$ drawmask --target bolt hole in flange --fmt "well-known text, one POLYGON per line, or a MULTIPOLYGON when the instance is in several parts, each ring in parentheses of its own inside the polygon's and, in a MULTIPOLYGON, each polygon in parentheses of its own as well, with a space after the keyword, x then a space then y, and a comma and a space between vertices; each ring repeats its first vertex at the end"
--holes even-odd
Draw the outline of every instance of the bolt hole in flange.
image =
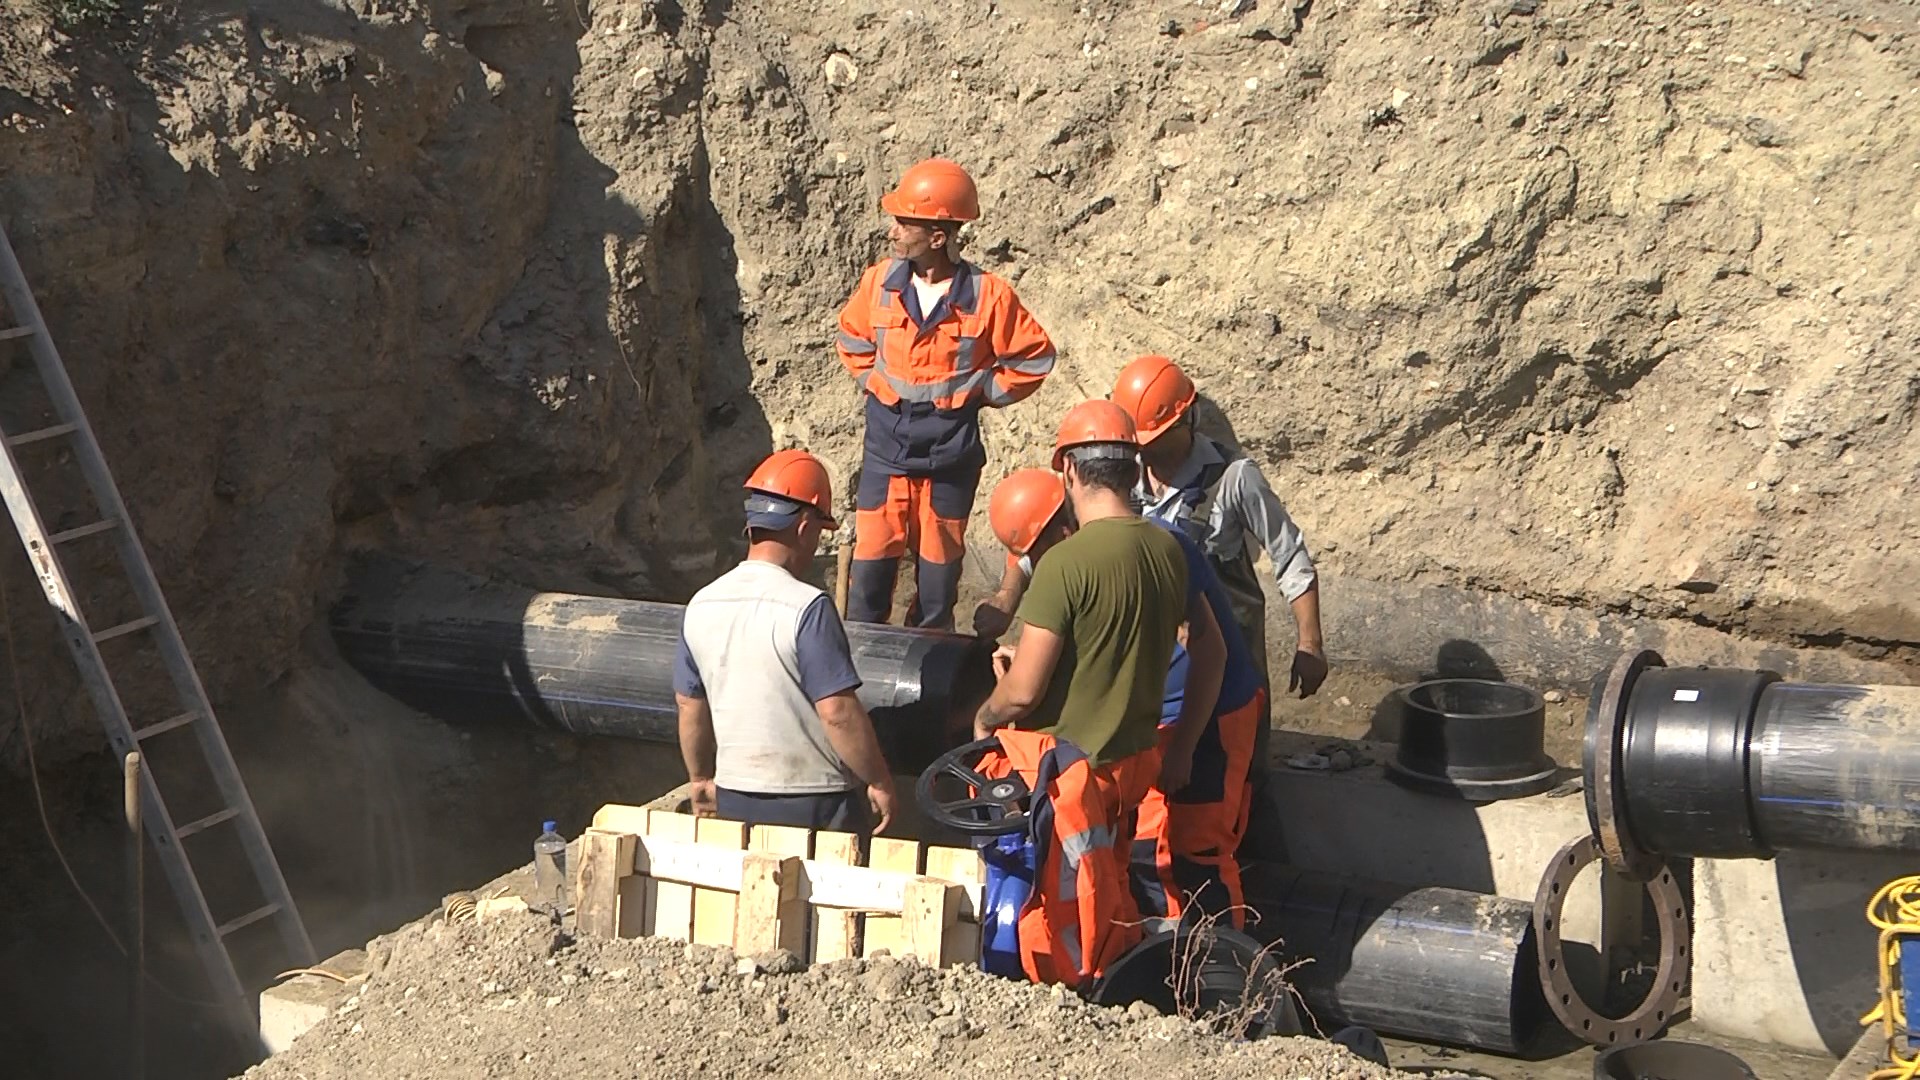
POLYGON ((1658 913, 1659 957, 1653 991, 1623 1018, 1604 1017, 1587 1004, 1573 984, 1564 962, 1560 923, 1568 888, 1581 870, 1601 860, 1600 843, 1590 834, 1570 840, 1551 861, 1536 893, 1534 920, 1538 943, 1538 964, 1550 1006, 1566 1028, 1594 1046, 1612 1046, 1624 1039, 1635 1044, 1659 1032, 1677 1003, 1682 981, 1678 976, 1688 943, 1684 905, 1670 873, 1649 874, 1644 886, 1654 902, 1654 911, 1658 913))

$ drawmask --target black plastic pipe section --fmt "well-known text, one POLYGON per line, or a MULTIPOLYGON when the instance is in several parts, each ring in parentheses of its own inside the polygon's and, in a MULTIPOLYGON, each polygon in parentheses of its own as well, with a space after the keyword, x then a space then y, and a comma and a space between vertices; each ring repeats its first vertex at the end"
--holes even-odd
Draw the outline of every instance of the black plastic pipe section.
POLYGON ((1248 920, 1247 933, 1299 964, 1287 973, 1321 1030, 1356 1024, 1387 1034, 1513 1054, 1523 1051, 1548 1014, 1537 971, 1531 904, 1493 896, 1445 888, 1412 888, 1311 873, 1274 865, 1249 866, 1244 874, 1248 903, 1261 917, 1248 920))
MULTIPOLYGON (((527 723, 561 731, 676 743, 677 719, 671 672, 684 609, 680 605, 541 592, 396 560, 369 559, 351 569, 348 589, 330 614, 333 637, 342 654, 369 682, 420 710, 453 722, 527 723)), ((848 624, 847 631, 861 685, 859 696, 872 715, 888 760, 898 772, 917 772, 968 730, 971 714, 993 685, 989 649, 973 637, 879 625, 848 624)))
MULTIPOLYGON (((1619 720, 1620 784, 1632 843, 1655 856, 1767 857, 1781 850, 1816 849, 1920 853, 1920 687, 1785 683, 1774 672, 1737 669, 1651 667, 1639 674, 1628 689, 1619 720)), ((1589 725, 1607 724, 1596 703, 1589 725)))
POLYGON ((1920 687, 1864 686, 1778 683, 1762 693, 1751 732, 1748 772, 1756 832, 1762 845, 1773 851, 1812 848, 1920 853, 1920 687))
POLYGON ((1499 681, 1468 678, 1442 678, 1401 688, 1395 695, 1400 705, 1400 734, 1396 756, 1387 766, 1388 777, 1414 790, 1477 801, 1490 801, 1535 794, 1554 785, 1556 766, 1544 751, 1544 698, 1527 686, 1499 681))

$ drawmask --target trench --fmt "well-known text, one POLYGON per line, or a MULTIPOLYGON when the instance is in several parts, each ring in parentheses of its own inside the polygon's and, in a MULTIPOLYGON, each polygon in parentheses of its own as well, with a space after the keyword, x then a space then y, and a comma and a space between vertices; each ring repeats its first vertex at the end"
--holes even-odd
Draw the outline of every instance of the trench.
MULTIPOLYGON (((4 211, 211 690, 223 724, 321 955, 364 941, 519 862, 546 817, 575 834, 600 804, 646 802, 683 775, 671 745, 430 717, 375 689, 339 655, 328 622, 356 556, 424 557, 542 590, 679 601, 737 556, 735 483, 772 446, 806 442, 846 472, 858 453, 857 401, 826 356, 823 315, 869 256, 874 186, 907 155, 958 140, 983 161, 1007 147, 1005 217, 978 250, 995 267, 1033 265, 1021 291, 1111 337, 1154 343, 1191 315, 1229 354, 1260 358, 1284 397, 1343 380, 1370 389, 1372 342, 1341 344, 1346 298, 1306 292, 1280 315, 1209 307, 1237 285, 1206 278, 1170 302, 1124 282, 1140 261, 1122 234, 1179 189, 1172 174, 1127 172, 1129 159, 1158 160, 1168 123, 1203 135, 1184 105, 1175 121, 1058 66, 1014 96, 1071 103, 1030 148, 1032 116, 918 110, 897 136, 860 111, 908 86, 900 55, 938 39, 923 25, 862 53, 877 93, 848 107, 817 83, 811 35, 794 44, 748 4, 665 2, 528 6, 476 0, 434 6, 432 21, 346 17, 381 5, 219 4, 143 39, 71 46, 101 104, 62 113, 50 92, 0 91, 40 132, 5 144, 4 211), (1352 361, 1361 377, 1291 376, 1271 350, 1312 338, 1318 363, 1352 361), (1049 268, 1087 255, 1089 277, 1049 268)), ((1895 608, 1884 631, 1815 633, 1840 615, 1788 611, 1756 637, 1726 613, 1623 619, 1605 580, 1571 596, 1527 589, 1527 564, 1492 575, 1395 558, 1391 583, 1364 575, 1410 528, 1329 514, 1347 554, 1328 563, 1328 621, 1336 677, 1318 697, 1275 709, 1307 741, 1391 738, 1382 705, 1395 684, 1430 675, 1503 675, 1567 693, 1548 713, 1547 747, 1563 765, 1577 758, 1582 684, 1612 651, 1649 642, 1706 663, 1765 663, 1793 676, 1909 682, 1914 648, 1895 608)), ((22 558, 0 559, 16 656, 0 706, 19 692, 25 716, 0 724, 0 882, 8 899, 1 927, 0 1058, 26 1076, 117 1076, 126 1021, 126 962, 112 940, 129 926, 117 772, 22 558), (80 883, 71 886, 46 834, 52 833, 80 883)), ((192 1080, 231 1074, 245 1058, 220 1047, 170 894, 148 863, 150 1077, 192 1080)), ((1415 425, 1402 451, 1473 460, 1503 486, 1522 482, 1439 420, 1379 419, 1377 404, 1329 391, 1293 434, 1248 430, 1326 508, 1345 500, 1346 449, 1368 423, 1415 425)), ((1031 411, 988 432, 998 461, 1043 441, 1054 407, 1102 384, 1103 339, 1031 411)), ((1521 366, 1490 445, 1522 439, 1578 380, 1521 366)), ((1482 343, 1427 324, 1406 365, 1447 367, 1482 343)), ((1331 38, 1295 58, 1301 109, 1326 90, 1331 38)), ((985 103, 1002 91, 975 75, 1003 65, 966 48, 951 81, 985 103)), ((16 364, 0 373, 0 421, 33 426, 16 364)), ((1230 389, 1221 402, 1275 423, 1255 391, 1230 389)), ((1316 220, 1318 177, 1281 200, 1316 220)), ((1579 422, 1618 423, 1611 385, 1579 422)), ((1203 226, 1183 220, 1162 246, 1197 244, 1203 226)), ((1199 192, 1241 184, 1209 172, 1184 183, 1199 192)), ((1273 669, 1285 670, 1287 627, 1275 621, 1273 669)), ((976 566, 960 610, 991 586, 976 566)), ((1081 27, 1000 39, 1081 39, 1081 27)), ((890 30, 849 21, 842 43, 890 30)), ((1649 399, 1675 393, 1648 364, 1649 399)), ((1247 84, 1236 55, 1225 87, 1247 84)), ((90 578, 106 564, 77 552, 90 578)))

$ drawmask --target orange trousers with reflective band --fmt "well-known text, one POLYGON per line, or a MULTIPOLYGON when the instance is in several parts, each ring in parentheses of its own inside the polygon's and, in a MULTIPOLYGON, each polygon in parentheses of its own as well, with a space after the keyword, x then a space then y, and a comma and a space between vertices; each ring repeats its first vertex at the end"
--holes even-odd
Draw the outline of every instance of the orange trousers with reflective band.
POLYGON ((1001 730, 1002 753, 988 755, 979 768, 988 777, 1018 772, 1034 791, 1032 840, 1038 847, 1034 889, 1019 919, 1018 936, 1023 969, 1031 981, 1085 988, 1145 936, 1128 878, 1128 859, 1134 843, 1136 811, 1159 773, 1162 752, 1156 747, 1097 768, 1074 746, 1042 733, 1001 730))
POLYGON ((899 560, 911 552, 915 557, 916 596, 907 613, 906 625, 948 630, 954 629, 954 613, 965 552, 965 531, 979 481, 979 472, 933 476, 888 475, 870 468, 863 469, 856 494, 855 537, 847 617, 849 621, 882 623, 890 621, 899 560))
MULTIPOLYGON (((1188 787, 1170 798, 1155 783, 1141 804, 1130 869, 1137 904, 1145 915, 1179 919, 1186 910, 1214 917, 1237 929, 1244 926, 1245 900, 1236 852, 1246 831, 1251 807, 1251 788, 1248 779, 1257 732, 1264 713, 1264 691, 1239 708, 1216 717, 1217 741, 1203 736, 1188 787)), ((1166 746, 1171 731, 1162 730, 1162 746, 1166 746)))

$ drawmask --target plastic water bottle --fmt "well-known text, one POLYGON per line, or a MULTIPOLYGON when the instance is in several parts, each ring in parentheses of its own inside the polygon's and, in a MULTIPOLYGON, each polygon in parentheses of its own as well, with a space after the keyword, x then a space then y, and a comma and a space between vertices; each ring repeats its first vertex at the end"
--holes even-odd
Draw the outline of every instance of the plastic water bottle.
POLYGON ((536 900, 535 907, 544 907, 557 916, 566 911, 567 875, 566 870, 567 840, 556 831, 556 821, 544 821, 542 834, 533 843, 536 900))

